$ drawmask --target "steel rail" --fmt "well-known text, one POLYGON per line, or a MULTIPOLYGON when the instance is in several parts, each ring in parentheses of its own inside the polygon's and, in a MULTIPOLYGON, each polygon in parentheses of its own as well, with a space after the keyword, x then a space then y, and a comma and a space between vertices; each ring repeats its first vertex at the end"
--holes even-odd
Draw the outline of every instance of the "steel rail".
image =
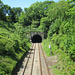
POLYGON ((39 57, 40 69, 40 71, 41 75, 42 75, 42 67, 41 62, 40 51, 39 42, 38 45, 39 57))
POLYGON ((28 58, 26 64, 24 68, 23 74, 22 75, 26 74, 25 73, 26 68, 31 54, 31 51, 32 51, 34 45, 33 43, 31 49, 32 47, 32 49, 30 50, 28 58))
POLYGON ((40 48, 42 51, 44 58, 46 66, 47 67, 48 75, 50 75, 49 69, 47 64, 45 55, 42 49, 42 46, 41 44, 40 46, 41 48, 40 48))
MULTIPOLYGON (((34 62, 35 51, 34 49, 34 53, 32 63, 31 71, 31 75, 32 75, 32 73, 34 62)), ((34 48, 35 50, 36 48, 36 43, 34 48)))

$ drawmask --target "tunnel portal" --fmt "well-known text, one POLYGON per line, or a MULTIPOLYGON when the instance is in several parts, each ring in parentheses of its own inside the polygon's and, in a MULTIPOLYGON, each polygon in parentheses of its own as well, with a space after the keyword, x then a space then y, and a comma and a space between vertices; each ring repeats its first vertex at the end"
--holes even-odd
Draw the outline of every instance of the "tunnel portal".
POLYGON ((38 34, 34 35, 31 39, 33 44, 34 43, 41 43, 42 41, 42 37, 39 35, 38 34))

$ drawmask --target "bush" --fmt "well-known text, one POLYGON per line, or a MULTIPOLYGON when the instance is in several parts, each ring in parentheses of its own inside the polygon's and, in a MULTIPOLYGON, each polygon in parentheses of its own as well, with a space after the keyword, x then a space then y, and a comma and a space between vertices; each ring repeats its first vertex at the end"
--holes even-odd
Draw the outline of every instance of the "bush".
POLYGON ((1 24, 0 33, 0 75, 11 75, 13 69, 16 65, 16 64, 21 58, 24 54, 25 53, 29 50, 30 44, 28 38, 27 38, 23 28, 21 25, 19 29, 18 24, 17 22, 14 26, 13 24, 14 29, 10 27, 9 27, 8 23, 3 22, 5 23, 3 27, 1 23, 0 24, 1 24))
POLYGON ((74 75, 75 73, 75 64, 70 58, 70 56, 63 51, 61 50, 56 50, 55 56, 56 55, 57 55, 59 59, 57 65, 53 66, 53 73, 59 75, 59 74, 64 75, 74 75))

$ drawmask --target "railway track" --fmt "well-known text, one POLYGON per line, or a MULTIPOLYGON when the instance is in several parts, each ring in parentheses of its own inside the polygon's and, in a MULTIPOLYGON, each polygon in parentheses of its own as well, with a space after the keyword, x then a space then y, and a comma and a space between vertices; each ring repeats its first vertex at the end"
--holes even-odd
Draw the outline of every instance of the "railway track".
POLYGON ((17 75, 50 75, 50 73, 47 65, 46 60, 44 53, 42 49, 42 47, 41 43, 32 43, 32 46, 27 56, 24 60, 20 69, 19 68, 19 72, 17 72, 17 75))

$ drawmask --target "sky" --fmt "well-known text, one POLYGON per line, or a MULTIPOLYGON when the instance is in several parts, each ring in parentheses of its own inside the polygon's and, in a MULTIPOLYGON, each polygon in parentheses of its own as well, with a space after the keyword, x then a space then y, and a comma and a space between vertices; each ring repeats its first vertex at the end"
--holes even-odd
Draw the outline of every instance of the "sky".
MULTIPOLYGON (((47 0, 0 0, 5 4, 11 6, 12 8, 15 7, 21 7, 22 9, 27 8, 32 4, 38 1, 38 2, 42 2, 47 0)), ((60 0, 54 0, 52 1, 58 2, 60 0)))

